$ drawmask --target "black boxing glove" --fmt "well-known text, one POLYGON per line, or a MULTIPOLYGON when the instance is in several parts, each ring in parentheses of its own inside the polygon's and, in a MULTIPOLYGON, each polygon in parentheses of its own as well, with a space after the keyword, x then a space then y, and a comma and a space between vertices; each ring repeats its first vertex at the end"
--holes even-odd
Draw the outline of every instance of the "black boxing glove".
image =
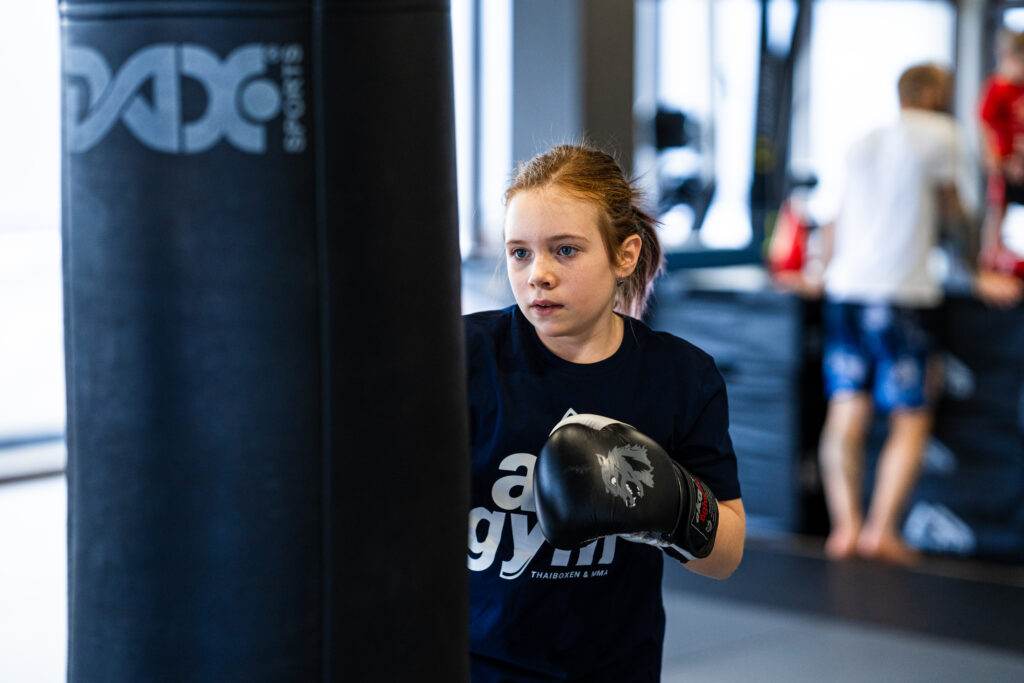
POLYGON ((539 523, 546 540, 557 548, 574 550, 601 536, 618 535, 659 546, 681 561, 709 556, 714 544, 718 522, 718 503, 709 488, 677 463, 654 441, 631 426, 605 417, 583 414, 563 419, 552 431, 535 464, 533 486, 539 523))

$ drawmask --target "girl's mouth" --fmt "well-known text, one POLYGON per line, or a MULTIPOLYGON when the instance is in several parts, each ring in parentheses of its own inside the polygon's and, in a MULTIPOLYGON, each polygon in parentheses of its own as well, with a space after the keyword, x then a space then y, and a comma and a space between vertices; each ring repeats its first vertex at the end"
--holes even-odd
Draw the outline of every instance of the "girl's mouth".
POLYGON ((545 300, 539 300, 533 302, 531 305, 532 310, 542 315, 550 314, 563 308, 563 306, 559 304, 545 300))

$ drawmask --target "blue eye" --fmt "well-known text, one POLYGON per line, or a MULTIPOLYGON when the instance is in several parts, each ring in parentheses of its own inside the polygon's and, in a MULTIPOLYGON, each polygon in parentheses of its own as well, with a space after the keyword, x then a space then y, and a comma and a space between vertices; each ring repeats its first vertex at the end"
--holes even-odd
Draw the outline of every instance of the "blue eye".
POLYGON ((576 247, 564 245, 558 248, 557 253, 560 256, 572 256, 579 251, 576 247))
POLYGON ((513 258, 518 259, 525 259, 528 255, 528 250, 521 248, 517 248, 511 251, 513 258))

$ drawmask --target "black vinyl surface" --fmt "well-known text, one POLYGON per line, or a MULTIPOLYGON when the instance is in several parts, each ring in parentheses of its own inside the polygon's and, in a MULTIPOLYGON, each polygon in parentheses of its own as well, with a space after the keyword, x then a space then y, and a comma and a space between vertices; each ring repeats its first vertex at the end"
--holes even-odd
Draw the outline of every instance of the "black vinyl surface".
POLYGON ((712 355, 726 383, 729 403, 730 433, 736 451, 743 498, 750 525, 763 529, 788 532, 798 531, 801 523, 801 493, 799 489, 799 463, 802 444, 803 318, 801 300, 771 291, 700 291, 687 289, 681 276, 670 275, 660 281, 649 321, 652 327, 680 336, 712 355))
POLYGON ((459 284, 449 5, 441 0, 323 0, 176 2, 61 2, 63 94, 63 256, 68 424, 69 680, 74 682, 205 681, 459 681, 468 679, 468 580, 464 559, 469 468, 459 284))

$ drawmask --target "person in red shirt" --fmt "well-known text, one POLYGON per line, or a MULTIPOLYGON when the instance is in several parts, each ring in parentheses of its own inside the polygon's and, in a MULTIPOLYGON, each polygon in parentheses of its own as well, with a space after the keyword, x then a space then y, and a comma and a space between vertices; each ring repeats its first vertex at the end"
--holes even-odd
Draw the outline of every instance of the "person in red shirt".
POLYGON ((980 260, 983 267, 998 270, 1007 270, 999 266, 1005 248, 1002 243, 1002 227, 1008 203, 1024 204, 1024 33, 1007 32, 1000 38, 995 72, 986 80, 980 99, 979 113, 989 177, 986 217, 982 237, 980 260))

